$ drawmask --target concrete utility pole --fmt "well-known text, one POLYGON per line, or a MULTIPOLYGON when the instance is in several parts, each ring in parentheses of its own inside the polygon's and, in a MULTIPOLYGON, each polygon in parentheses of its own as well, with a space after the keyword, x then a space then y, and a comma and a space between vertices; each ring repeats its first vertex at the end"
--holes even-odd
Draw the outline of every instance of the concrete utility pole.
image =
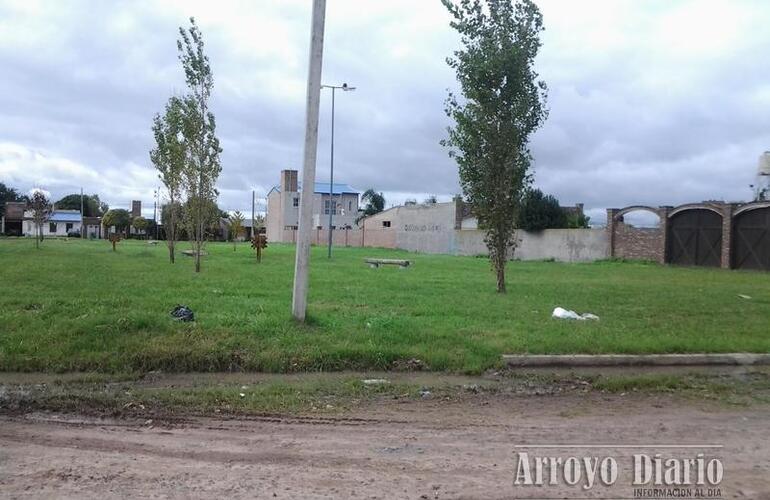
POLYGON ((332 254, 333 232, 333 216, 336 209, 333 196, 334 164, 334 158, 335 104, 335 89, 341 89, 344 91, 351 91, 355 90, 355 87, 351 87, 344 83, 340 86, 326 85, 320 86, 323 88, 328 88, 332 90, 331 126, 331 143, 330 166, 329 206, 328 241, 328 258, 331 258, 332 254))
POLYGON ((253 190, 252 193, 252 214, 251 218, 252 222, 251 233, 251 237, 253 240, 254 235, 256 234, 255 221, 255 190, 253 190))
POLYGON ((299 218, 293 289, 292 314, 296 320, 304 322, 306 313, 308 287, 312 216, 312 209, 315 179, 322 66, 326 0, 314 0, 313 4, 307 92, 306 97, 306 121, 302 180, 303 186, 300 196, 299 218))

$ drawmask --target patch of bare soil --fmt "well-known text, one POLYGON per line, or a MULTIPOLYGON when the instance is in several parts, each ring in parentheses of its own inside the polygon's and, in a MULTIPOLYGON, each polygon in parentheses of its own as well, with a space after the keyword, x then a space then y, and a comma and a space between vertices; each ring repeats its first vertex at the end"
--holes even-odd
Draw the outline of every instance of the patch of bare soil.
POLYGON ((454 399, 381 400, 340 415, 251 416, 213 419, 196 417, 159 421, 122 419, 112 420, 42 412, 0 417, 0 496, 10 498, 366 498, 370 499, 527 498, 634 498, 629 469, 634 452, 688 457, 699 452, 722 459, 725 477, 718 487, 721 498, 770 498, 770 422, 767 405, 732 407, 670 395, 571 393, 544 395, 492 395, 454 399), (594 486, 591 490, 565 484, 541 487, 514 486, 516 451, 529 451, 531 455, 616 457, 621 470, 614 487, 594 486), (718 445, 723 448, 661 449, 654 445, 718 445), (573 445, 625 445, 633 448, 574 448, 573 445), (562 448, 527 448, 532 445, 558 445, 562 448))

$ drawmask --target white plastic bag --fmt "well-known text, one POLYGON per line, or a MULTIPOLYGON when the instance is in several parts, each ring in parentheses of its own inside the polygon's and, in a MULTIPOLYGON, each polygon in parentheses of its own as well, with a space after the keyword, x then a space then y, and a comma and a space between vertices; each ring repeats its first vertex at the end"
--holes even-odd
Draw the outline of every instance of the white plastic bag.
POLYGON ((552 317, 560 319, 587 320, 598 320, 599 317, 591 313, 585 313, 581 315, 571 310, 567 310, 561 307, 557 307, 553 310, 552 317))

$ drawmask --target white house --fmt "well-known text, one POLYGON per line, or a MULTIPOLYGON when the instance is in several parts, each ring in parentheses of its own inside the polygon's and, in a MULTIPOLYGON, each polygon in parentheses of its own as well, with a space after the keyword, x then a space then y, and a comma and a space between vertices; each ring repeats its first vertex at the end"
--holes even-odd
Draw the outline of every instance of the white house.
MULTIPOLYGON (((274 186, 268 194, 267 199, 266 229, 268 241, 275 242, 284 241, 285 229, 297 229, 299 218, 299 198, 302 187, 298 180, 298 172, 294 170, 282 170, 281 175, 281 182, 279 186, 274 186)), ((316 182, 314 187, 313 206, 312 210, 314 227, 326 230, 329 225, 329 216, 330 210, 333 216, 332 229, 354 227, 359 207, 359 192, 348 185, 334 183, 330 199, 330 187, 329 183, 316 182)))
MULTIPOLYGON (((80 233, 82 224, 82 218, 79 210, 54 210, 43 224, 42 229, 42 236, 66 236, 70 233, 75 232, 80 233)), ((31 211, 24 211, 23 231, 26 236, 35 236, 37 232, 31 211)))

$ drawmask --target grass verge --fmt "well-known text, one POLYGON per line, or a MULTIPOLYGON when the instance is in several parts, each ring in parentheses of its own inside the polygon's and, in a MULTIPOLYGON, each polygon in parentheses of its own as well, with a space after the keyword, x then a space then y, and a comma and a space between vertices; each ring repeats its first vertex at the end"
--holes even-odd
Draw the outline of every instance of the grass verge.
POLYGON ((770 352, 770 274, 714 269, 695 269, 610 261, 582 264, 547 262, 511 262, 508 268, 508 295, 495 294, 494 278, 485 259, 417 254, 385 249, 337 248, 330 261, 322 248, 313 248, 308 323, 300 326, 289 317, 294 246, 271 244, 261 265, 256 263, 249 245, 209 244, 202 274, 193 273, 191 260, 180 255, 177 264, 169 265, 164 245, 151 246, 142 241, 123 241, 113 253, 108 242, 47 240, 37 252, 29 239, 0 239, 0 371, 67 371, 136 372, 238 371, 289 372, 351 370, 389 370, 404 366, 474 374, 500 365, 500 354, 748 352, 770 352), (370 269, 362 262, 365 257, 407 258, 415 262, 409 269, 370 269), (552 319, 549 314, 557 306, 597 314, 602 320, 577 322, 552 319), (168 313, 177 304, 189 305, 197 315, 194 323, 175 323, 168 313))

